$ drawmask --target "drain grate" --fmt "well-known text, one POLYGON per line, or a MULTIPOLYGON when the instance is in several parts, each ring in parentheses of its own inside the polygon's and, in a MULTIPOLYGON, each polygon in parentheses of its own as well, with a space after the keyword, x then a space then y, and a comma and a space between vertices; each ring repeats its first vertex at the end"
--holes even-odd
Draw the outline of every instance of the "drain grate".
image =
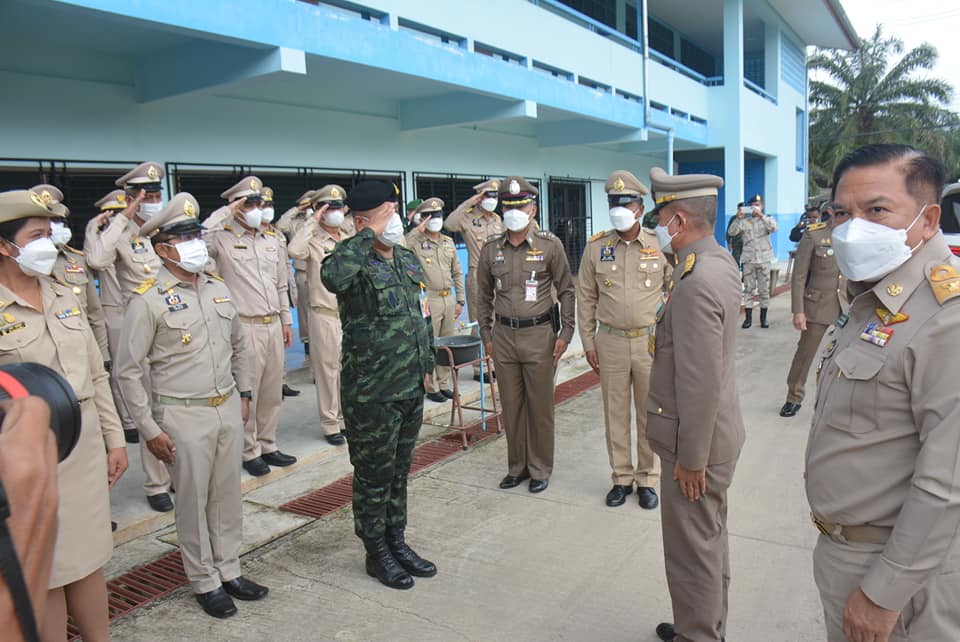
MULTIPOLYGON (((107 583, 109 612, 112 621, 167 595, 188 583, 183 567, 179 551, 173 551, 156 560, 113 579, 107 583)), ((324 487, 281 505, 280 510, 318 519, 349 506, 352 500, 352 475, 348 475, 324 487)), ((462 452, 460 432, 452 431, 436 439, 423 443, 415 449, 411 469, 412 475, 462 452)), ((599 384, 599 377, 591 371, 555 387, 555 402, 561 403, 599 384)), ((465 428, 469 439, 474 443, 497 436, 495 416, 491 415, 486 420, 487 431, 482 431, 480 421, 465 428)), ((71 641, 79 640, 79 630, 69 621, 67 638, 71 641)))

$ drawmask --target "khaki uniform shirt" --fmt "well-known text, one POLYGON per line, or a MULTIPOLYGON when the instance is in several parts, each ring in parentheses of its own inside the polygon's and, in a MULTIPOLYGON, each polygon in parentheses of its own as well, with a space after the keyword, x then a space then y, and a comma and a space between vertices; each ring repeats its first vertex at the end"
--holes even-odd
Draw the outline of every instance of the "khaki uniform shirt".
MULTIPOLYGON (((111 265, 107 267, 94 270, 89 265, 89 261, 87 260, 88 268, 92 270, 96 273, 99 284, 99 296, 102 308, 119 307, 123 307, 123 298, 116 274, 115 265, 111 265)), ((92 245, 91 239, 99 235, 100 231, 94 219, 91 219, 86 226, 85 241, 85 248, 92 245)), ((86 249, 85 251, 85 261, 86 259, 86 249)))
MULTIPOLYGON (((299 229, 312 217, 300 210, 296 207, 292 207, 283 213, 276 223, 276 228, 290 239, 294 237, 299 229)), ((307 270, 307 263, 305 259, 294 258, 293 263, 295 270, 307 270)))
POLYGON ((942 570, 942 562, 956 549, 960 524, 960 332, 960 276, 954 271, 960 263, 953 255, 940 232, 901 266, 876 283, 849 282, 850 306, 847 318, 840 318, 823 351, 814 416, 806 453, 805 491, 812 511, 824 521, 850 526, 865 524, 893 528, 884 549, 859 584, 866 596, 881 607, 899 612, 927 581, 942 570))
POLYGON ((507 233, 489 239, 481 251, 477 270, 478 286, 478 316, 482 341, 491 342, 495 315, 516 318, 534 318, 550 312, 554 304, 553 287, 559 300, 562 325, 559 338, 568 342, 572 339, 575 326, 575 288, 565 251, 559 239, 549 231, 535 231, 531 228, 523 242, 516 247, 509 243, 507 233), (534 301, 527 301, 527 281, 536 281, 534 301))
POLYGON ((100 272, 114 266, 121 301, 124 306, 128 303, 136 287, 150 278, 154 278, 162 265, 149 240, 140 236, 137 223, 118 213, 102 232, 86 236, 84 249, 88 266, 100 272))
POLYGON ((455 244, 452 238, 441 233, 436 240, 430 237, 428 233, 414 229, 405 237, 407 247, 415 253, 423 268, 426 279, 425 284, 428 291, 433 294, 444 291, 451 293, 455 288, 457 303, 463 304, 465 300, 464 279, 462 270, 455 244))
POLYGON ((93 276, 87 268, 83 252, 68 246, 64 246, 60 250, 51 274, 54 280, 70 288, 79 300, 84 310, 101 352, 104 362, 110 361, 106 327, 104 319, 104 313, 93 276))
POLYGON ((202 226, 205 230, 211 231, 221 229, 224 223, 231 219, 232 215, 228 206, 224 205, 215 210, 203 221, 202 226))
POLYGON ((595 336, 598 322, 622 330, 636 330, 646 328, 655 324, 657 310, 664 300, 663 293, 668 274, 672 269, 661 252, 654 232, 643 227, 637 239, 628 243, 614 230, 599 233, 590 238, 581 260, 578 276, 578 325, 584 351, 595 351, 595 336))
POLYGON ((840 275, 831 241, 831 229, 826 223, 820 223, 807 227, 797 247, 794 269, 791 285, 791 309, 794 314, 801 313, 805 314, 807 321, 824 325, 832 325, 840 315, 840 275))
POLYGON ((735 375, 736 334, 739 323, 741 284, 739 269, 731 255, 717 244, 712 235, 698 240, 678 251, 679 263, 673 275, 674 287, 658 315, 654 356, 647 407, 647 437, 653 451, 666 461, 678 462, 687 469, 696 470, 737 460, 745 439, 745 434, 735 375))
POLYGON ((289 309, 288 288, 289 277, 284 247, 273 231, 249 231, 234 222, 224 224, 221 230, 212 231, 204 235, 210 257, 216 262, 218 274, 223 277, 233 296, 233 302, 239 314, 245 317, 256 317, 279 315, 282 325, 292 325, 292 317, 289 309))
POLYGON ((485 214, 479 206, 474 207, 463 203, 448 216, 444 223, 444 229, 453 232, 457 232, 462 235, 468 251, 468 271, 475 270, 479 262, 480 252, 484 244, 490 237, 505 233, 506 229, 500 217, 496 214, 485 214))
MULTIPOLYGON (((321 279, 321 266, 323 261, 334 249, 339 241, 335 239, 311 216, 297 231, 291 240, 287 250, 294 260, 301 260, 306 262, 310 307, 338 311, 337 297, 324 286, 321 279)), ((350 237, 345 232, 341 232, 340 240, 350 237)))
POLYGON ((775 257, 770 239, 770 235, 778 229, 775 219, 766 215, 759 217, 750 214, 741 219, 734 219, 728 230, 728 235, 732 237, 739 236, 743 239, 743 248, 741 258, 742 264, 768 264, 773 262, 775 257))
POLYGON ((249 391, 249 366, 242 330, 230 291, 222 280, 204 273, 198 275, 196 287, 179 281, 163 267, 153 285, 138 288, 127 309, 117 355, 116 375, 134 422, 147 440, 157 437, 162 432, 151 413, 152 394, 185 399, 206 399, 231 394, 234 390, 249 391), (143 371, 148 363, 152 391, 143 387, 143 371))

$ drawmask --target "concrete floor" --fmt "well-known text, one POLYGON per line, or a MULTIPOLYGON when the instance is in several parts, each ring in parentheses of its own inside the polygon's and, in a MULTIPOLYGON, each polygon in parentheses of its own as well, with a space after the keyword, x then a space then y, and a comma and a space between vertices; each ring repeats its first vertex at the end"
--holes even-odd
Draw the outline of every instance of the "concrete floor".
MULTIPOLYGON (((505 439, 492 439, 425 472, 411 481, 409 541, 440 568, 437 578, 419 579, 411 591, 391 591, 365 575, 361 547, 353 532, 349 508, 315 522, 275 510, 279 504, 350 472, 344 454, 327 457, 245 495, 244 574, 271 587, 271 596, 259 603, 238 603, 239 615, 222 622, 205 616, 186 588, 113 624, 112 633, 116 640, 223 640, 492 641, 496 640, 651 641, 656 623, 671 619, 663 567, 658 511, 642 511, 633 500, 616 509, 602 503, 610 484, 598 388, 557 407, 557 458, 549 490, 532 496, 524 486, 505 492, 496 487, 505 470, 505 439)), ((811 571, 811 550, 817 534, 810 524, 802 484, 802 461, 814 392, 794 420, 776 416, 785 394, 785 377, 797 335, 790 324, 788 297, 776 297, 771 307, 772 329, 740 331, 737 368, 748 437, 730 494, 730 522, 733 576, 728 639, 738 642, 822 640, 822 615, 811 571)), ((118 548, 111 575, 171 549, 176 534, 164 531, 137 538, 118 548)), ((571 362, 560 376, 561 381, 582 370, 582 363, 571 362)))

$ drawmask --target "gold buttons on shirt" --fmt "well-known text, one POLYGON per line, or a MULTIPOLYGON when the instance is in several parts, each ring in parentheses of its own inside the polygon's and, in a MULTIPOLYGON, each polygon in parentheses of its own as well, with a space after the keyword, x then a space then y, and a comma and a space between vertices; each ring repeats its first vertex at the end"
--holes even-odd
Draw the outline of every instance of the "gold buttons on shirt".
POLYGON ((647 287, 651 287, 652 283, 653 282, 649 279, 646 279, 644 282, 644 286, 647 287))
POLYGON ((659 415, 663 413, 663 411, 662 407, 658 407, 657 411, 659 415))
POLYGON ((152 269, 149 264, 144 264, 143 268, 145 273, 151 273, 152 269))
POLYGON ((614 266, 611 266, 611 271, 615 271, 617 270, 617 266, 616 265, 612 265, 614 266))
POLYGON ((81 289, 77 286, 74 286, 72 289, 73 293, 78 295, 81 293, 81 289))

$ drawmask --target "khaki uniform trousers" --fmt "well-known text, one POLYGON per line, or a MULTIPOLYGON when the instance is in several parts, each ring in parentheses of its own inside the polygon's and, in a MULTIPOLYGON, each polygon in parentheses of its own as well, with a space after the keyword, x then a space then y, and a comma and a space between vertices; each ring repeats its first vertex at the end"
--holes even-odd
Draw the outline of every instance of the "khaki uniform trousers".
MULTIPOLYGON (((171 478, 165 465, 150 452, 146 445, 146 440, 141 438, 139 445, 142 466, 145 480, 143 485, 146 496, 153 496, 169 492, 171 478)), ((116 352, 123 323, 123 309, 104 305, 105 322, 108 338, 108 345, 111 358, 116 352)), ((115 376, 111 375, 110 379, 111 389, 123 429, 131 430, 136 428, 127 408, 115 376)), ((148 373, 146 369, 143 380, 145 390, 150 391, 151 387, 148 373)))
POLYGON ((805 386, 809 371, 828 326, 824 324, 808 322, 806 331, 801 332, 787 378, 787 402, 801 404, 805 396, 805 386))
POLYGON ((595 338, 597 353, 600 363, 600 376, 604 410, 606 440, 613 484, 627 486, 635 482, 638 487, 656 487, 660 474, 659 460, 652 450, 646 437, 646 404, 649 388, 652 359, 649 349, 649 336, 645 334, 639 337, 619 337, 600 330, 595 338), (631 435, 631 392, 635 414, 637 462, 635 468, 632 462, 631 435))
POLYGON ((205 593, 219 588, 222 582, 237 578, 241 573, 239 558, 242 538, 242 517, 240 465, 243 438, 239 395, 235 393, 219 407, 159 405, 159 425, 174 441, 177 449, 174 464, 169 468, 177 491, 175 520, 184 568, 194 593, 205 593))
POLYGON ((743 266, 743 280, 745 285, 744 298, 744 307, 752 307, 754 290, 758 290, 761 308, 767 308, 769 304, 770 294, 770 265, 767 263, 745 263, 743 266))
MULTIPOLYGON (((693 503, 683 496, 678 483, 671 478, 661 485, 661 519, 667 581, 670 593, 677 642, 719 642, 725 635, 728 606, 728 590, 730 579, 730 569, 727 521, 727 490, 732 482, 736 461, 706 467, 707 494, 699 501, 693 503)), ((676 462, 663 459, 663 467, 672 472, 676 462)))
POLYGON ((340 365, 342 333, 338 312, 327 308, 311 307, 309 317, 309 333, 312 338, 312 347, 309 358, 316 385, 316 393, 320 425, 324 435, 333 435, 345 430, 340 400, 340 365))
MULTIPOLYGON (((960 547, 956 540, 939 574, 932 577, 911 599, 901 613, 889 639, 894 642, 960 641, 960 547)), ((824 609, 827 642, 847 642, 842 629, 844 607, 851 594, 859 587, 861 581, 883 550, 884 545, 848 542, 843 543, 825 535, 820 535, 813 554, 814 576, 824 609)))
POLYGON ((297 308, 298 333, 301 343, 307 343, 310 341, 309 326, 309 314, 310 306, 309 287, 306 270, 294 270, 294 279, 297 290, 298 302, 297 308))
MULTIPOLYGON (((436 337, 450 336, 454 334, 456 317, 455 313, 456 301, 452 292, 444 297, 430 292, 428 299, 434 335, 436 337)), ((427 393, 436 393, 443 389, 448 390, 452 389, 451 378, 452 367, 447 366, 436 366, 427 393)))
MULTIPOLYGON (((243 317, 241 318, 246 335, 251 377, 251 389, 253 398, 250 407, 249 419, 244 425, 244 438, 243 461, 248 461, 267 453, 275 452, 278 448, 276 444, 276 436, 282 399, 282 388, 284 373, 284 352, 282 328, 278 317, 274 316, 274 322, 266 324, 255 322, 243 317)), ((254 321, 261 317, 253 317, 254 321)))
POLYGON ((527 473, 535 480, 548 480, 552 472, 554 457, 555 427, 554 420, 554 369, 552 355, 556 339, 551 323, 514 330, 495 321, 493 332, 493 350, 501 401, 501 409, 507 441, 508 475, 520 477, 527 473))

